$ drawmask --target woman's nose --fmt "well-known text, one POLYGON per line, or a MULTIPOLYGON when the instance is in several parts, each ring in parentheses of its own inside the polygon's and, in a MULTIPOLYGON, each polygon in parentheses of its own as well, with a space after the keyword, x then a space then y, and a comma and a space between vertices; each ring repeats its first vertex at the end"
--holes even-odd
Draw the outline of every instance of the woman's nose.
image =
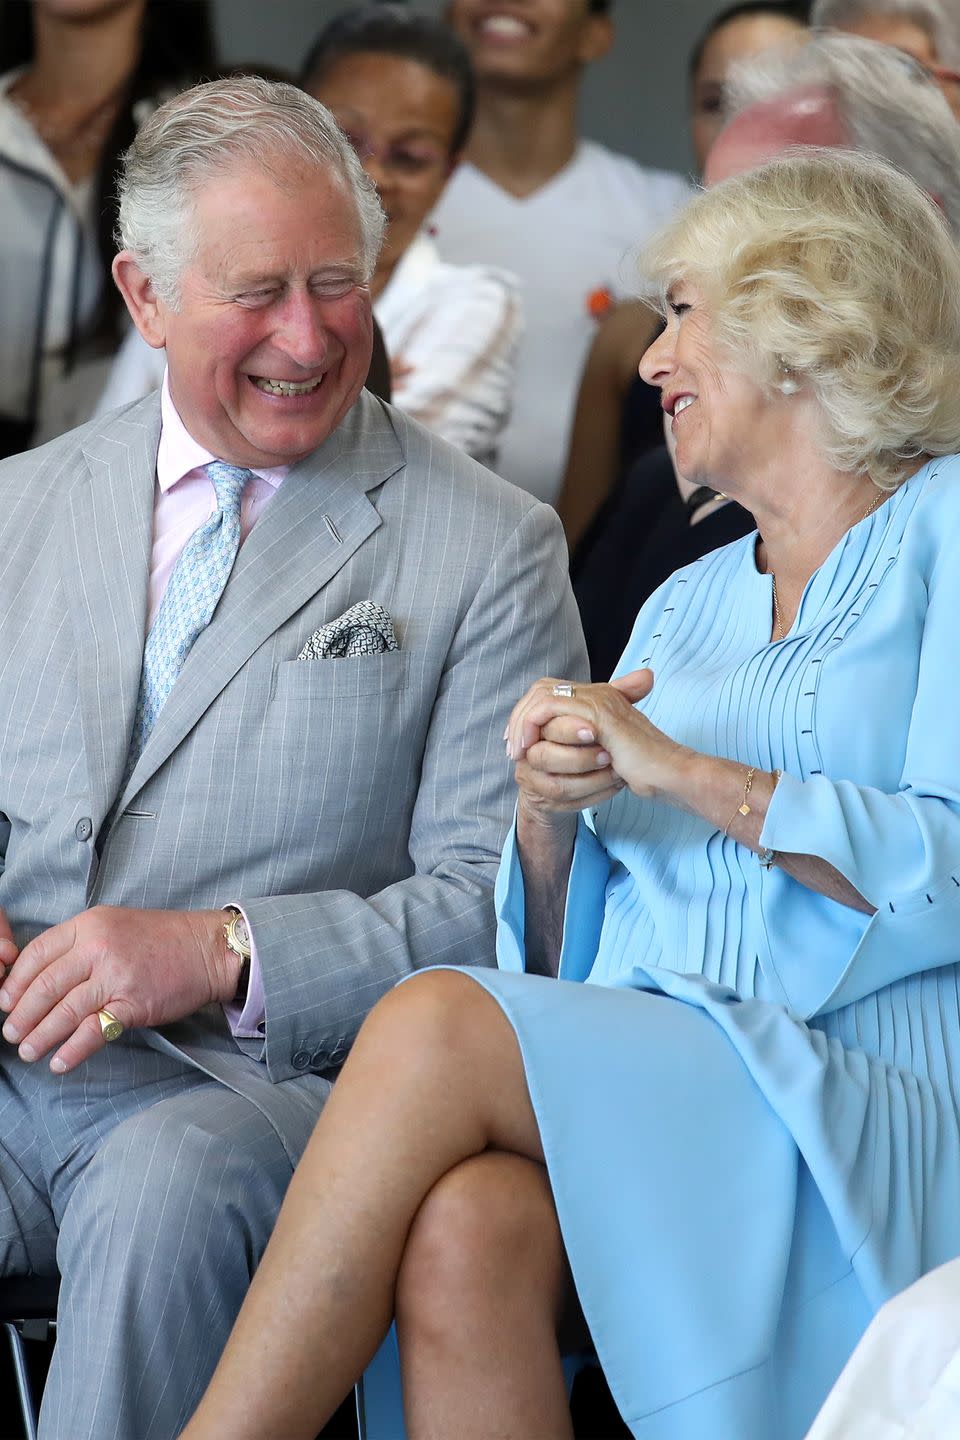
POLYGON ((668 325, 650 345, 640 360, 639 373, 642 379, 652 386, 662 386, 674 367, 673 341, 668 325))

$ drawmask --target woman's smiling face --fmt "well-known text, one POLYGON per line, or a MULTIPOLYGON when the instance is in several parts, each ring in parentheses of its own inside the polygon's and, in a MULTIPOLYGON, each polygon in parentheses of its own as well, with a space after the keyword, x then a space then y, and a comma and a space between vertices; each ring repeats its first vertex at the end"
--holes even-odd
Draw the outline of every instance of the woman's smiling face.
POLYGON ((639 368, 644 381, 661 389, 663 409, 669 417, 679 471, 688 481, 738 493, 741 480, 760 468, 766 469, 780 450, 792 398, 766 389, 737 368, 715 338, 710 309, 701 289, 694 281, 685 278, 672 285, 668 293, 668 321, 665 329, 645 353, 639 368))

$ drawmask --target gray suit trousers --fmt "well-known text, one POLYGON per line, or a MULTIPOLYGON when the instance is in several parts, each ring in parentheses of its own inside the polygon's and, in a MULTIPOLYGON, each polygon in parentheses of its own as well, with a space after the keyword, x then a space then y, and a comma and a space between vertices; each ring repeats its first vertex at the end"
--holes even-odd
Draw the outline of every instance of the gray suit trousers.
MULTIPOLYGON (((0 1273, 54 1274, 59 1263, 63 1274, 57 1343, 42 1406, 40 1434, 46 1440, 174 1440, 201 1397, 269 1236, 294 1165, 274 1126, 252 1101, 199 1070, 159 1035, 139 1033, 114 1043, 70 1077, 54 1077, 43 1063, 28 1068, 0 1041, 0 1273)), ((314 1076, 316 1095, 304 1095, 301 1141, 305 1142, 329 1085, 314 1076)))

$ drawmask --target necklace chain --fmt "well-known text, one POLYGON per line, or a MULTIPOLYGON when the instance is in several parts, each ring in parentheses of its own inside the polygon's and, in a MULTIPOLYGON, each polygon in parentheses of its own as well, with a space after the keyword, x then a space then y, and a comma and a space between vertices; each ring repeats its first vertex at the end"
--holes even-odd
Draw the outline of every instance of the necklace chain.
MULTIPOLYGON (((775 571, 771 571, 772 593, 775 627, 774 640, 779 641, 785 638, 785 629, 783 623, 779 601, 775 571)), ((871 515, 888 496, 889 492, 881 490, 853 524, 858 524, 871 515)))

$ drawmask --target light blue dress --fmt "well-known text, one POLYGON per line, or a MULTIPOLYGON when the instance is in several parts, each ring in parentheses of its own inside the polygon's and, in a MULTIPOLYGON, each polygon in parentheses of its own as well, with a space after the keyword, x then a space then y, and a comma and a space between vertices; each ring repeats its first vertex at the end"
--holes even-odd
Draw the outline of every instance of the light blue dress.
POLYGON ((842 540, 807 585, 795 623, 784 640, 771 644, 772 582, 755 567, 755 536, 725 547, 673 576, 643 607, 620 668, 652 667, 657 684, 641 708, 667 734, 700 751, 783 772, 765 819, 763 845, 824 858, 878 909, 870 918, 805 888, 696 816, 624 793, 581 818, 568 894, 559 981, 524 975, 524 885, 513 839, 506 848, 498 884, 500 971, 470 971, 498 1000, 518 1034, 573 1273, 596 1349, 624 1418, 638 1440, 796 1440, 805 1430, 869 1318, 887 1297, 960 1251, 960 481, 960 459, 931 462, 842 540))

